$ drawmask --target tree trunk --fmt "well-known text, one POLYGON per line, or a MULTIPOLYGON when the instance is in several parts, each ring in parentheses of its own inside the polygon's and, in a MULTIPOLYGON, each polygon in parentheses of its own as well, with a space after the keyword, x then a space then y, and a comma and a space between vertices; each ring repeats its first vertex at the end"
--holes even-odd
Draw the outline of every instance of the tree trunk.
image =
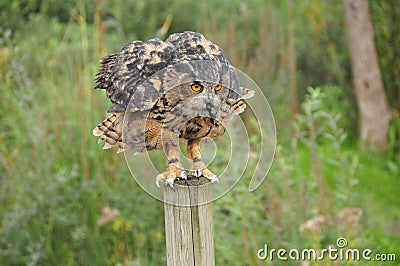
POLYGON ((288 33, 288 46, 289 52, 288 50, 289 70, 289 89, 291 101, 290 105, 291 107, 291 117, 292 121, 295 121, 296 116, 298 112, 299 106, 297 92, 296 80, 297 66, 297 61, 295 44, 294 37, 293 6, 290 2, 289 6, 288 15, 289 32, 288 33))
POLYGON ((388 143, 388 125, 390 118, 390 113, 379 67, 373 37, 373 29, 370 14, 368 0, 343 0, 349 45, 354 78, 355 93, 360 115, 360 134, 362 142, 369 142, 381 149, 385 148, 388 143))

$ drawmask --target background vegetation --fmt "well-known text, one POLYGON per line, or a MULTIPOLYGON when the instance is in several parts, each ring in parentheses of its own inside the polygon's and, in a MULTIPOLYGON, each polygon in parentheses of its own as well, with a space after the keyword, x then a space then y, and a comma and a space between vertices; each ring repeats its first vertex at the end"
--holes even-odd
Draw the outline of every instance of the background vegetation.
MULTIPOLYGON (((278 145, 274 163, 267 180, 255 193, 248 193, 246 177, 227 195, 214 203, 216 265, 265 265, 256 256, 256 251, 267 243, 272 248, 324 248, 335 243, 337 237, 346 237, 352 248, 371 248, 375 252, 397 254, 397 264, 400 258, 400 190, 398 184, 400 175, 399 116, 400 31, 399 8, 396 0, 370 0, 379 59, 389 101, 394 114, 390 129, 390 145, 384 153, 358 144, 357 111, 352 90, 351 73, 340 1, 309 0, 299 1, 244 1, 128 0, 83 0, 60 2, 45 0, 0 2, 0 265, 165 265, 163 205, 146 194, 131 177, 124 160, 112 151, 102 151, 90 131, 106 114, 109 104, 102 92, 92 90, 99 57, 118 51, 125 42, 136 39, 164 38, 171 33, 186 30, 200 31, 220 45, 234 65, 250 75, 262 88, 274 111, 278 135, 278 145), (293 79, 301 106, 296 116, 290 108, 289 88, 293 79)), ((252 145, 257 146, 258 138, 251 138, 252 145)), ((219 147, 218 153, 224 154, 224 147, 219 147)), ((215 163, 213 171, 219 170, 215 163)))

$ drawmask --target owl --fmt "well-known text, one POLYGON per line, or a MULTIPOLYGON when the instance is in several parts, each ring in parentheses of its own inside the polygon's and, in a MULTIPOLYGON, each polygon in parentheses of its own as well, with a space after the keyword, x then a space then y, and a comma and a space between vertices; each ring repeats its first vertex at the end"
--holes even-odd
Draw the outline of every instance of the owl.
POLYGON ((227 124, 232 117, 244 111, 246 106, 243 100, 252 97, 254 92, 246 88, 240 87, 237 73, 227 59, 219 46, 207 39, 200 33, 185 31, 186 32, 172 34, 164 41, 155 38, 147 41, 132 41, 123 46, 120 52, 103 57, 100 61, 100 67, 95 79, 95 89, 104 89, 113 106, 108 110, 109 116, 94 128, 93 134, 100 137, 99 142, 104 141, 104 150, 116 146, 119 153, 126 150, 141 152, 162 148, 168 162, 168 169, 156 177, 156 184, 159 188, 162 181, 173 188, 174 180, 204 176, 212 182, 221 182, 218 176, 206 168, 201 156, 201 145, 203 140, 217 137, 225 133, 227 124), (187 144, 187 156, 192 163, 187 174, 180 161, 179 140, 187 144))

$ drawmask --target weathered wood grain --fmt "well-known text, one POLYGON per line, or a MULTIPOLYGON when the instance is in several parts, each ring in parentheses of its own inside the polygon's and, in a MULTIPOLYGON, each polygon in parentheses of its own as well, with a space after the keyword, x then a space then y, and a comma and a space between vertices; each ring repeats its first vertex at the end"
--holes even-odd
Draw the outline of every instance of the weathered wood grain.
POLYGON ((212 184, 202 179, 193 179, 188 182, 184 181, 176 182, 174 186, 176 190, 172 190, 169 186, 164 188, 164 198, 168 203, 164 203, 166 240, 167 265, 171 266, 184 265, 215 265, 214 258, 214 233, 213 229, 212 196, 212 184), (199 204, 197 203, 210 202, 205 204, 199 204))

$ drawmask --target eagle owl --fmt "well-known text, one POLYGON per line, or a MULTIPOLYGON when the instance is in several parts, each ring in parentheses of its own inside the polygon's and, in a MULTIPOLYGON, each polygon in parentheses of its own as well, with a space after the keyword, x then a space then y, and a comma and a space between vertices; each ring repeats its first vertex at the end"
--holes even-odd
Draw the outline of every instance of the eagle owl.
POLYGON ((132 41, 123 46, 120 52, 103 57, 100 61, 100 67, 95 79, 96 84, 95 89, 105 89, 108 97, 114 105, 108 111, 111 115, 94 128, 93 134, 100 137, 99 142, 104 141, 104 150, 117 145, 119 152, 129 149, 134 152, 141 152, 154 149, 163 149, 168 162, 168 169, 156 177, 156 186, 162 181, 172 187, 175 179, 187 179, 188 175, 180 162, 179 139, 187 143, 187 156, 192 162, 189 172, 189 176, 204 176, 212 182, 219 182, 219 177, 206 168, 201 158, 201 144, 203 139, 216 137, 224 134, 226 126, 232 116, 243 112, 246 106, 242 99, 247 99, 255 93, 247 88, 240 87, 237 74, 224 55, 222 50, 214 43, 198 33, 187 31, 170 35, 165 42, 159 39, 151 39, 146 42, 140 41, 132 41))

